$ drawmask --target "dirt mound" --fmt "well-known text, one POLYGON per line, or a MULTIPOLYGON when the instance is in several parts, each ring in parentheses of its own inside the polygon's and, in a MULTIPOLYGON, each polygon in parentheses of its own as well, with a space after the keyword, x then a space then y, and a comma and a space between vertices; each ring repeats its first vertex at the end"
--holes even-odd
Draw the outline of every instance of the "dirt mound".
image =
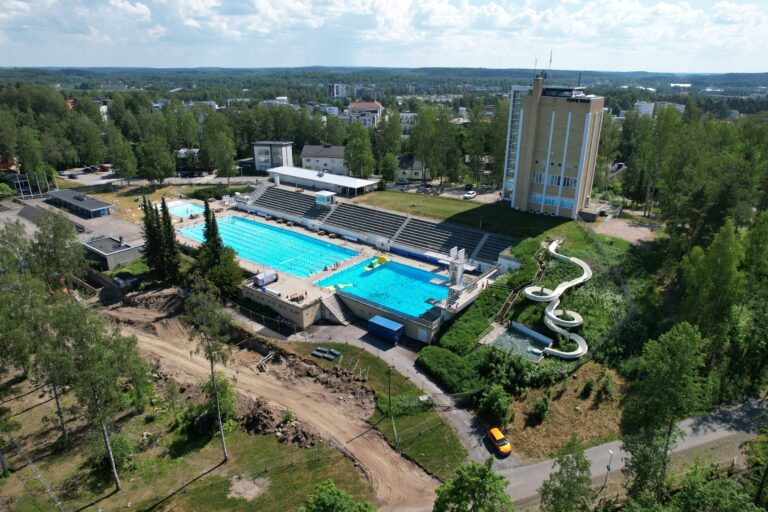
POLYGON ((249 502, 256 498, 266 491, 269 487, 270 481, 266 478, 251 479, 246 475, 242 474, 233 476, 231 480, 231 484, 227 496, 230 499, 243 499, 249 502))
MULTIPOLYGON (((264 399, 258 398, 253 400, 245 399, 249 404, 247 412, 239 416, 239 420, 245 430, 253 434, 267 435, 274 434, 281 444, 291 444, 303 448, 313 447, 321 441, 318 433, 306 425, 293 419, 293 414, 272 406, 264 399)), ((237 409, 241 407, 240 402, 237 409)))
POLYGON ((177 313, 184 302, 176 288, 167 288, 165 289, 155 290, 147 292, 136 292, 126 295, 123 302, 128 306, 153 310, 167 315, 177 313))
MULTIPOLYGON (((167 318, 146 326, 148 330, 159 338, 164 340, 189 339, 189 332, 178 317, 167 318)), ((190 350, 194 350, 196 348, 194 344, 190 342, 190 350)))

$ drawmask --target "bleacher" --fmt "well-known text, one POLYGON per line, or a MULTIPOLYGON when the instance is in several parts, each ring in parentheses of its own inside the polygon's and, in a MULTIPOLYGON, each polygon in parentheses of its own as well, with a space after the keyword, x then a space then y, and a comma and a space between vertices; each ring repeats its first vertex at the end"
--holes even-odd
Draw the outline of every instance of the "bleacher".
POLYGON ((277 213, 281 213, 302 217, 309 219, 317 219, 321 218, 328 213, 328 210, 317 206, 314 196, 309 195, 297 192, 293 192, 274 187, 269 187, 256 199, 251 204, 251 206, 259 207, 273 211, 277 213))
POLYGON ((405 216, 364 207, 349 203, 340 203, 330 215, 325 219, 324 223, 331 226, 334 226, 359 233, 370 233, 388 238, 392 238, 407 219, 405 216))
POLYGON ((475 257, 477 259, 495 263, 497 261, 499 253, 513 244, 511 239, 494 235, 490 235, 485 241, 475 257))
POLYGON ((472 253, 485 234, 481 231, 458 227, 442 223, 437 223, 411 218, 393 241, 419 249, 448 254, 451 248, 456 247, 460 249, 465 249, 468 255, 472 253))

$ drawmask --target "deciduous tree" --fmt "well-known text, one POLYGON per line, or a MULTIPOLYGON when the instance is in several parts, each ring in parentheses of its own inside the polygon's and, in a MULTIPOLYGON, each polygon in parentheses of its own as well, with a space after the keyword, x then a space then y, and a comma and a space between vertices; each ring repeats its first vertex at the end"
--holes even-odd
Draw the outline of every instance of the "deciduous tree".
POLYGON ((360 503, 355 502, 353 498, 344 491, 340 489, 330 480, 327 480, 315 487, 312 493, 306 498, 303 506, 299 508, 299 512, 375 512, 376 510, 371 504, 366 502, 360 503))
POLYGON ((539 490, 541 498, 540 510, 544 512, 579 512, 591 510, 591 479, 590 464, 576 438, 572 437, 554 462, 558 469, 552 473, 539 490))
POLYGON ((447 480, 437 488, 437 498, 433 508, 433 512, 504 512, 513 511, 514 507, 510 498, 505 491, 507 480, 493 471, 491 457, 483 465, 472 461, 458 468, 456 478, 447 480))

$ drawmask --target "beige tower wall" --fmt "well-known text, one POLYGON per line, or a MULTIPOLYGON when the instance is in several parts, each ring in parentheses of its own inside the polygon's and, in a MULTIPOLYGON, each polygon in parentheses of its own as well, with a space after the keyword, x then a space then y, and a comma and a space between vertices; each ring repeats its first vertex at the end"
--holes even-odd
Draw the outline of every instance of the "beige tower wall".
POLYGON ((527 210, 573 218, 586 203, 591 191, 598 148, 604 99, 600 97, 577 96, 569 97, 543 96, 543 80, 537 77, 530 94, 524 97, 521 112, 522 119, 517 184, 513 207, 520 210, 527 210))

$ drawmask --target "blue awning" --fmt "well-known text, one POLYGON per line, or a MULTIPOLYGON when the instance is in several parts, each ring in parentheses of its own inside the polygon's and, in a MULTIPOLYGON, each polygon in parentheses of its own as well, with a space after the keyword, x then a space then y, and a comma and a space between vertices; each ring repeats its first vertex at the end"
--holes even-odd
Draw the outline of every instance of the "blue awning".
POLYGON ((404 329, 403 325, 383 317, 379 316, 375 316, 369 319, 369 323, 372 323, 378 325, 394 332, 404 329))

